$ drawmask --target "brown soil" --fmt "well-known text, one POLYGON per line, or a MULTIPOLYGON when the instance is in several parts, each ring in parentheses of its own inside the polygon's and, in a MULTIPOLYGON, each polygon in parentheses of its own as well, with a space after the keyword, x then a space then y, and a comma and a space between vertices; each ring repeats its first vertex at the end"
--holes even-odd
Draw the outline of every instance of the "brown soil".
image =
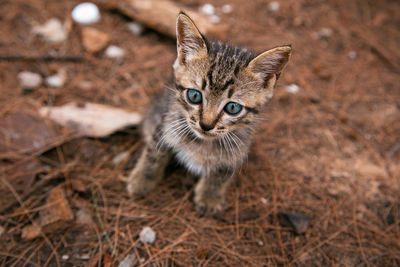
MULTIPOLYGON (((280 1, 280 11, 270 11, 266 0, 243 1, 239 0, 225 1, 209 0, 216 7, 230 3, 234 11, 230 14, 220 14, 222 21, 229 25, 227 36, 229 42, 252 48, 257 52, 282 44, 292 43, 294 51, 290 64, 280 79, 273 101, 265 113, 248 160, 228 194, 228 210, 216 218, 201 218, 194 210, 192 199, 194 179, 182 169, 173 167, 161 185, 146 198, 135 201, 129 198, 121 177, 128 174, 138 156, 141 140, 137 129, 128 129, 102 139, 85 138, 71 139, 46 151, 31 153, 0 151, 0 266, 116 266, 129 254, 136 254, 141 266, 400 266, 400 3, 396 1, 294 0, 280 1), (67 221, 42 230, 34 239, 26 238, 43 210, 49 209, 49 192, 66 192, 59 200, 67 212, 73 211, 73 220, 63 214, 67 221), (310 225, 304 234, 295 234, 290 227, 282 225, 278 217, 279 212, 303 213, 310 216, 310 225), (154 244, 143 244, 138 236, 143 226, 150 226, 157 234, 154 244), (131 157, 117 166, 111 160, 124 151, 131 153, 131 157), (284 89, 287 84, 296 84, 301 87, 298 93, 289 93, 284 89), (324 28, 331 29, 325 34, 317 34, 324 28)), ((67 40, 60 45, 50 44, 31 34, 32 26, 54 17, 68 21, 72 8, 80 1, 28 0, 2 0, 0 6, 0 89, 1 134, 9 131, 12 123, 28 128, 27 117, 14 114, 35 114, 38 106, 59 105, 72 101, 101 103, 141 112, 145 110, 154 94, 160 91, 171 75, 171 65, 175 56, 175 41, 150 30, 136 37, 126 29, 127 18, 116 12, 102 8, 102 20, 93 26, 110 35, 110 43, 122 47, 126 52, 123 62, 107 59, 102 51, 95 55, 86 54, 82 44, 80 26, 73 23, 67 40), (27 93, 20 86, 16 74, 27 69, 47 76, 62 68, 67 71, 68 80, 63 88, 55 89, 42 86, 27 93), (56 51, 61 55, 79 55, 82 60, 75 62, 32 60, 4 60, 5 55, 43 55, 56 51), (84 80, 93 83, 90 89, 81 85, 84 80)), ((206 1, 180 0, 182 5, 197 9, 206 1)))

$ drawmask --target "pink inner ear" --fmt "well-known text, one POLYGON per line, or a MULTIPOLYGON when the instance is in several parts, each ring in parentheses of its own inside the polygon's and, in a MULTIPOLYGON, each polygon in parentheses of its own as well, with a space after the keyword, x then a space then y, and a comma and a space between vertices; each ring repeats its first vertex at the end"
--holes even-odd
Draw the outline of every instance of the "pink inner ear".
POLYGON ((184 15, 180 15, 178 19, 177 26, 178 51, 178 53, 182 54, 178 56, 180 56, 183 63, 184 63, 188 56, 194 56, 200 53, 206 47, 205 43, 201 34, 195 25, 193 21, 190 20, 190 18, 184 15))
POLYGON ((291 50, 292 49, 288 46, 284 47, 279 47, 268 51, 261 54, 251 61, 249 65, 254 73, 258 73, 265 77, 265 80, 268 81, 271 74, 276 74, 278 79, 280 73, 287 63, 289 59, 291 50))

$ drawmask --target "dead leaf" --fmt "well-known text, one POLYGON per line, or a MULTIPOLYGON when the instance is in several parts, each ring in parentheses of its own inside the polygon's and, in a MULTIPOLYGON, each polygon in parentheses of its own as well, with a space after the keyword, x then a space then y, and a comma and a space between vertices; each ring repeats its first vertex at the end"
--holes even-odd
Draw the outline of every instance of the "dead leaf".
POLYGON ((308 227, 309 223, 309 217, 307 214, 301 213, 297 213, 279 212, 278 214, 279 220, 282 226, 289 227, 291 227, 297 234, 301 234, 305 233, 308 227))
POLYGON ((79 135, 93 137, 105 137, 123 128, 130 126, 135 126, 139 124, 141 120, 141 115, 135 112, 129 112, 122 109, 104 105, 92 103, 87 103, 82 107, 73 102, 59 107, 42 107, 39 111, 42 116, 48 117, 60 124, 75 131, 79 135))
POLYGON ((54 187, 50 192, 47 198, 46 205, 46 209, 43 209, 40 213, 40 225, 46 232, 50 232, 61 228, 67 225, 66 223, 73 220, 74 216, 72 211, 66 198, 64 190, 60 187, 54 187))
POLYGON ((70 182, 72 187, 75 191, 82 192, 86 192, 88 188, 85 185, 82 181, 83 180, 72 178, 74 179, 70 179, 70 182))
POLYGON ((30 114, 18 113, 12 113, 4 118, 0 118, 0 158, 11 158, 23 153, 34 153, 39 152, 50 146, 60 142, 63 138, 59 136, 57 129, 50 124, 46 123, 43 119, 30 114))
POLYGON ((14 163, 12 167, 6 171, 6 178, 17 192, 24 192, 28 189, 30 189, 33 184, 35 180, 36 175, 43 170, 41 163, 35 158, 28 160, 22 160, 14 163))
POLYGON ((27 226, 22 229, 22 235, 21 235, 23 239, 28 240, 33 239, 39 236, 41 232, 41 228, 40 226, 36 224, 32 224, 27 226))
POLYGON ((196 258, 200 260, 204 260, 207 259, 207 258, 209 254, 209 250, 207 248, 200 246, 195 249, 195 254, 196 258))

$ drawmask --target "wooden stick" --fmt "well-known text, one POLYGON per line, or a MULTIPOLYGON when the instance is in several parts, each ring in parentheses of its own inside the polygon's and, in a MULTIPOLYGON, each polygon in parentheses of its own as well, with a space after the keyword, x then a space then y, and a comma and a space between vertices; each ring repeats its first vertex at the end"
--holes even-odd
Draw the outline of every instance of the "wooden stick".
POLYGON ((58 56, 46 55, 33 55, 13 54, 9 54, 7 55, 0 55, 0 60, 11 61, 47 61, 45 62, 54 61, 75 62, 82 62, 84 59, 84 57, 79 55, 69 55, 61 56, 63 55, 58 56))
POLYGON ((106 2, 103 0, 102 2, 107 8, 116 9, 125 15, 144 24, 148 27, 163 34, 170 36, 170 37, 175 38, 176 32, 176 18, 180 11, 183 11, 189 15, 194 21, 202 33, 207 35, 211 35, 220 39, 224 39, 226 27, 228 26, 220 23, 216 24, 211 23, 208 16, 200 13, 191 9, 187 8, 169 0, 118 0, 110 2, 106 2))

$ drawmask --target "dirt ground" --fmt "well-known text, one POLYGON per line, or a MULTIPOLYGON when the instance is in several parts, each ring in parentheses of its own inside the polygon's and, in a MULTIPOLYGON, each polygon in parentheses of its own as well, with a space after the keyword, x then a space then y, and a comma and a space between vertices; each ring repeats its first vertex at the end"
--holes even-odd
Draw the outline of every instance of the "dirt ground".
POLYGON ((100 103, 140 112, 145 111, 153 95, 161 90, 169 79, 176 51, 174 39, 148 29, 136 36, 127 30, 128 18, 118 12, 101 7, 101 21, 91 26, 109 34, 109 43, 124 48, 125 56, 120 60, 106 58, 103 50, 95 54, 86 53, 82 43, 82 26, 71 23, 68 38, 60 44, 50 44, 32 33, 32 27, 54 17, 69 22, 71 10, 80 1, 32 0, 0 0, 0 7, 0 266, 117 266, 131 254, 131 265, 150 266, 400 266, 400 2, 395 0, 357 1, 333 0, 281 0, 279 10, 273 11, 269 1, 213 0, 207 1, 187 0, 175 1, 186 7, 197 10, 205 3, 213 3, 222 22, 228 25, 225 40, 260 52, 281 44, 292 44, 294 51, 291 61, 279 81, 274 98, 264 115, 265 120, 259 126, 249 158, 228 193, 228 209, 216 218, 200 217, 194 210, 192 198, 195 179, 180 167, 172 166, 159 187, 146 198, 133 201, 127 194, 123 178, 134 165, 141 147, 141 138, 136 128, 125 129, 105 138, 75 138, 63 135, 66 129, 51 126, 38 115, 38 108, 44 106, 58 106, 72 101, 100 103), (45 77, 55 73, 61 69, 66 71, 67 81, 61 88, 50 88, 44 84, 33 90, 23 90, 16 76, 22 71, 33 71, 45 77), (299 234, 281 220, 281 213, 301 213, 309 216, 309 224, 305 232, 299 234), (140 242, 139 233, 147 225, 156 232, 156 241, 152 244, 140 242), (78 56, 78 60, 51 60, 26 58, 49 54, 65 56, 78 56), (10 147, 4 145, 9 131, 23 135, 22 141, 10 147), (115 158, 127 150, 130 156, 117 164, 115 158), (232 13, 221 13, 221 6, 231 4, 232 13), (48 217, 51 222, 38 229, 38 222, 48 217), (296 84, 299 90, 295 92, 286 89, 289 84, 296 84), (48 145, 35 150, 35 146, 49 141, 48 145), (18 59, 9 59, 10 55, 23 55, 18 59), (52 222, 55 212, 59 218, 52 222))

